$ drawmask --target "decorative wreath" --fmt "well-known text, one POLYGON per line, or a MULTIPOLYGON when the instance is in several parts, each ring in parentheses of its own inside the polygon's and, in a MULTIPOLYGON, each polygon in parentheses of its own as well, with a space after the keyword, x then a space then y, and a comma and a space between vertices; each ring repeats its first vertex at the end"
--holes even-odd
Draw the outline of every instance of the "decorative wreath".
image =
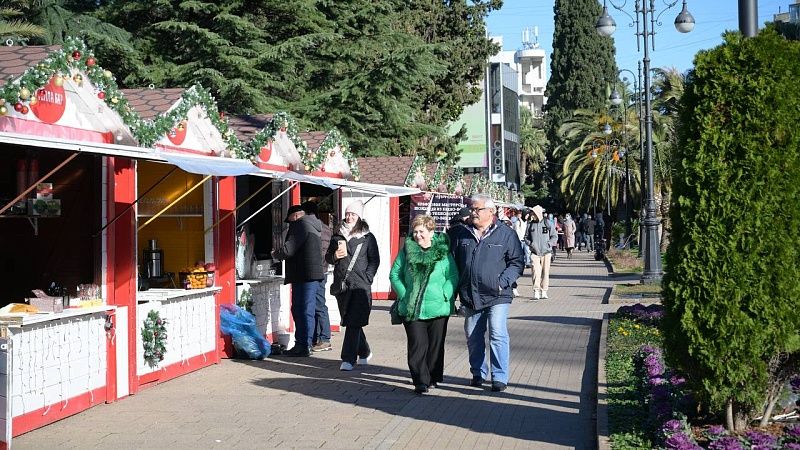
POLYGON ((164 358, 166 351, 166 341, 167 337, 166 326, 166 320, 161 318, 159 312, 151 310, 144 322, 141 333, 143 341, 144 355, 145 362, 152 368, 156 367, 164 358))

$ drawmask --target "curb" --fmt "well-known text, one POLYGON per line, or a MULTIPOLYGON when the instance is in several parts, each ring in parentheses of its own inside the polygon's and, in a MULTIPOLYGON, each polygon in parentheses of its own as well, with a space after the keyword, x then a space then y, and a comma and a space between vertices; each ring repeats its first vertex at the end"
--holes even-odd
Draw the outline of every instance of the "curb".
POLYGON ((611 446, 609 432, 609 425, 607 395, 607 385, 605 364, 607 349, 607 339, 608 323, 610 315, 608 312, 603 315, 598 353, 597 393, 596 418, 597 446, 598 450, 610 450, 611 446))

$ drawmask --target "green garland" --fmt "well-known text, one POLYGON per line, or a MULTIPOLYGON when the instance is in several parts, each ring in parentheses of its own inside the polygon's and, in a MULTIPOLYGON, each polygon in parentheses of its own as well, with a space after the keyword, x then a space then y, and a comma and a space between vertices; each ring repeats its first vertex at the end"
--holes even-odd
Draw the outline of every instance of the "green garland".
POLYGON ((72 37, 67 37, 62 48, 51 53, 37 65, 28 68, 17 79, 11 78, 0 90, 0 115, 5 115, 10 105, 27 111, 36 92, 47 84, 55 76, 62 77, 72 77, 73 81, 80 85, 84 82, 84 73, 93 86, 99 99, 103 100, 107 106, 118 114, 142 147, 150 147, 185 119, 190 108, 200 105, 204 108, 210 120, 222 135, 225 140, 229 151, 235 156, 243 154, 242 145, 217 109, 216 103, 210 93, 199 85, 192 86, 183 93, 180 104, 172 110, 159 116, 153 121, 145 120, 132 108, 117 84, 115 76, 109 71, 102 68, 92 52, 82 40, 72 37))
POLYGON ((412 183, 417 172, 421 169, 423 174, 425 174, 425 167, 427 163, 426 159, 423 155, 417 154, 414 159, 407 174, 404 184, 405 187, 410 187, 412 183))
POLYGON ((225 141, 228 149, 234 158, 245 158, 244 147, 229 126, 226 120, 218 110, 216 102, 210 92, 197 83, 183 92, 180 101, 174 108, 167 112, 159 114, 155 119, 139 129, 133 130, 137 139, 142 146, 150 147, 170 132, 183 121, 187 119, 189 110, 197 106, 204 108, 206 116, 220 133, 225 141))
POLYGON ((244 159, 248 159, 255 160, 263 147, 273 140, 278 131, 282 128, 287 128, 287 135, 296 147, 300 155, 304 155, 308 152, 307 143, 299 138, 299 128, 296 121, 292 116, 285 112, 278 112, 272 118, 268 124, 255 135, 247 146, 243 148, 243 154, 237 157, 244 159))
POLYGON ((306 171, 313 171, 318 170, 322 167, 328 156, 328 153, 338 145, 343 156, 347 161, 354 180, 358 181, 360 178, 360 171, 355 156, 351 153, 348 142, 338 130, 332 128, 328 133, 318 149, 316 150, 305 149, 305 152, 301 153, 302 160, 306 171))
POLYGON ((0 90, 0 115, 5 115, 7 111, 7 106, 13 105, 28 108, 37 91, 45 86, 54 76, 62 77, 71 77, 77 83, 81 85, 84 73, 96 90, 98 97, 120 116, 123 122, 130 128, 137 139, 136 131, 146 127, 146 123, 130 106, 120 90, 112 73, 99 65, 94 55, 81 40, 73 37, 67 37, 62 48, 51 53, 37 65, 28 68, 16 79, 10 78, 0 90))
POLYGON ((446 188, 446 184, 444 181, 445 175, 449 169, 449 165, 445 162, 439 161, 430 183, 429 184, 430 189, 434 191, 438 190, 440 184, 444 184, 446 188))
POLYGON ((461 184, 462 196, 466 191, 464 185, 463 172, 461 168, 457 166, 453 166, 445 181, 448 193, 456 194, 456 188, 459 183, 461 184))
POLYGON ((163 359, 166 352, 166 341, 167 337, 166 326, 167 320, 161 319, 158 311, 151 310, 143 323, 143 327, 141 333, 143 343, 144 355, 144 359, 150 368, 155 368, 163 359))

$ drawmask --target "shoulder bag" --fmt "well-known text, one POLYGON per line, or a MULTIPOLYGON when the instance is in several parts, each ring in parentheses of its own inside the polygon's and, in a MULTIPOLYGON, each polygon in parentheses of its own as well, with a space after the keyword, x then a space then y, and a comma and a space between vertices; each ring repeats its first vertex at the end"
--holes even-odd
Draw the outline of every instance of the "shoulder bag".
POLYGON ((363 243, 358 244, 352 257, 351 258, 350 263, 340 283, 332 283, 330 289, 330 293, 335 296, 340 295, 346 291, 346 282, 347 278, 351 272, 357 259, 361 249, 363 243))

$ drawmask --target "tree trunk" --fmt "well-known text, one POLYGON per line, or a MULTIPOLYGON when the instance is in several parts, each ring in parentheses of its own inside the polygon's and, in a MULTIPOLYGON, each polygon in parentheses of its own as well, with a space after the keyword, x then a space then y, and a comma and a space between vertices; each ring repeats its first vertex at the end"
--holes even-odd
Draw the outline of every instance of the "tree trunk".
POLYGON ((733 399, 729 399, 726 405, 726 428, 730 431, 741 431, 745 429, 749 422, 749 418, 747 414, 741 410, 739 406, 734 403, 733 399))
POLYGON ((662 184, 659 190, 660 196, 658 205, 662 223, 660 242, 660 249, 662 252, 666 250, 670 242, 670 237, 671 223, 669 215, 671 197, 671 193, 667 186, 662 184))
POLYGON ((764 427, 768 425, 770 421, 774 408, 778 400, 778 395, 775 395, 771 392, 767 399, 767 405, 760 421, 759 426, 764 427))

